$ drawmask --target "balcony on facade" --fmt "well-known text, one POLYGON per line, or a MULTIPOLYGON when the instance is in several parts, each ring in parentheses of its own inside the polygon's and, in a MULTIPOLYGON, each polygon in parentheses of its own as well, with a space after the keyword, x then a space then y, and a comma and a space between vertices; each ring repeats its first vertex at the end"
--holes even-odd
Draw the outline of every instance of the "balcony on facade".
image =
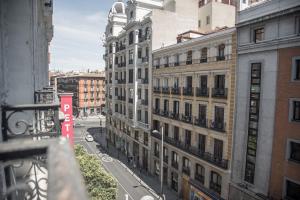
POLYGON ((148 102, 149 104, 148 99, 142 99, 141 101, 141 105, 148 106, 148 102))
POLYGON ((195 181, 199 182, 200 184, 204 184, 204 179, 206 178, 202 175, 195 173, 195 181))
POLYGON ((129 59, 129 64, 133 64, 133 59, 129 59))
POLYGON ((180 118, 180 120, 186 123, 193 124, 192 116, 187 116, 189 115, 182 114, 180 118))
POLYGON ((182 94, 185 96, 194 96, 194 90, 193 92, 194 88, 192 87, 183 87, 182 90, 182 94))
POLYGON ((181 89, 178 87, 172 87, 171 90, 171 94, 176 95, 180 95, 181 93, 181 89))
POLYGON ((168 94, 169 96, 170 92, 170 88, 168 87, 162 87, 162 94, 168 94))
POLYGON ((146 63, 149 62, 149 57, 142 57, 142 63, 146 63))
POLYGON ((142 80, 142 84, 148 84, 149 83, 149 79, 147 78, 143 78, 142 80))
POLYGON ((224 132, 226 131, 225 128, 226 128, 225 125, 226 125, 224 121, 211 121, 210 128, 213 130, 220 132, 224 132))
POLYGON ((196 96, 199 97, 209 97, 209 89, 207 88, 201 88, 197 87, 196 90, 196 96))
POLYGON ((153 92, 156 93, 160 93, 161 92, 161 88, 156 86, 154 87, 153 88, 153 92))
POLYGON ((194 125, 204 128, 207 128, 207 119, 205 118, 195 118, 194 121, 194 125))
MULTIPOLYGON (((213 154, 209 152, 204 152, 197 148, 193 146, 189 145, 184 142, 177 140, 174 139, 166 136, 164 139, 164 141, 168 144, 181 150, 198 158, 214 165, 223 169, 228 169, 229 162, 225 159, 219 158, 213 154)), ((152 132, 152 136, 158 139, 161 139, 161 137, 160 133, 152 132)))
POLYGON ((212 88, 212 97, 217 98, 222 98, 226 99, 228 94, 228 88, 212 88))
POLYGON ((221 185, 219 185, 211 181, 210 182, 209 188, 214 191, 218 193, 219 194, 221 194, 221 185))
POLYGON ((185 166, 182 166, 182 172, 187 175, 190 176, 190 168, 185 166))
POLYGON ((171 165, 173 168, 178 169, 178 162, 176 162, 172 160, 171 165))

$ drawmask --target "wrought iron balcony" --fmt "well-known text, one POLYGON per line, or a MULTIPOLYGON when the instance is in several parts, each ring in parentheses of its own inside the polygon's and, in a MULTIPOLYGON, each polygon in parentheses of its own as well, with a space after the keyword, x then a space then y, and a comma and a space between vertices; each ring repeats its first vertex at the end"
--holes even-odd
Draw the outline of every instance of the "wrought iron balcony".
POLYGON ((180 120, 181 118, 181 121, 192 124, 192 116, 191 115, 189 116, 182 114, 180 120))
POLYGON ((228 90, 227 88, 212 88, 212 97, 219 98, 225 98, 226 100, 227 96, 228 90))
POLYGON ((172 161, 171 164, 173 168, 178 169, 178 162, 172 161))
POLYGON ((161 88, 159 87, 155 87, 157 86, 153 87, 153 92, 156 93, 160 93, 161 92, 161 88))
POLYGON ((183 95, 186 96, 193 96, 194 94, 193 90, 195 89, 192 87, 184 87, 182 88, 183 90, 183 95))
POLYGON ((87 196, 83 182, 73 151, 67 141, 62 139, 32 140, 24 140, 20 139, 7 142, 1 143, 0 148, 0 165, 4 173, 2 185, 3 190, 0 194, 0 199, 10 199, 14 200, 23 199, 48 199, 52 200, 57 199, 87 200, 87 196))
POLYGON ((189 176, 190 174, 190 168, 186 166, 182 166, 182 172, 189 176))
POLYGON ((172 119, 179 120, 180 118, 180 117, 179 113, 169 112, 169 117, 172 119))
POLYGON ((205 118, 195 118, 194 121, 194 125, 205 128, 207 128, 207 119, 205 118))
POLYGON ((196 96, 199 97, 208 97, 209 95, 209 89, 207 88, 201 88, 197 87, 196 90, 196 96))
POLYGON ((146 63, 149 62, 149 57, 142 57, 142 63, 146 63))
POLYGON ((170 88, 168 87, 162 87, 162 93, 165 94, 170 94, 170 88))
POLYGON ((160 115, 165 117, 169 117, 169 111, 167 110, 161 110, 160 115))
POLYGON ((195 180, 202 184, 204 184, 204 176, 199 174, 195 173, 195 180))
POLYGON ((210 182, 210 189, 218 193, 219 194, 221 194, 221 185, 218 185, 218 184, 211 181, 210 182))
POLYGON ((143 80, 142 78, 142 84, 148 84, 149 83, 149 79, 148 78, 144 78, 143 80))
POLYGON ((176 95, 180 95, 180 88, 178 87, 172 87, 171 92, 171 94, 176 95))
POLYGON ((219 132, 225 132, 225 128, 226 124, 225 125, 224 121, 211 121, 210 126, 211 129, 219 132))

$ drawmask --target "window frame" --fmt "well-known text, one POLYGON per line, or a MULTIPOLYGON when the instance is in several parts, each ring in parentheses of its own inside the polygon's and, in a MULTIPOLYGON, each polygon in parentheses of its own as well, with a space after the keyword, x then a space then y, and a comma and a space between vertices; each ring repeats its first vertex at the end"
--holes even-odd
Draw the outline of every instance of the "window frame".
POLYGON ((291 77, 291 81, 296 82, 300 82, 300 56, 294 56, 292 59, 292 64, 291 77), (297 66, 296 64, 298 60, 299 64, 299 68, 297 71, 297 66), (299 73, 299 77, 297 77, 297 73, 299 73))

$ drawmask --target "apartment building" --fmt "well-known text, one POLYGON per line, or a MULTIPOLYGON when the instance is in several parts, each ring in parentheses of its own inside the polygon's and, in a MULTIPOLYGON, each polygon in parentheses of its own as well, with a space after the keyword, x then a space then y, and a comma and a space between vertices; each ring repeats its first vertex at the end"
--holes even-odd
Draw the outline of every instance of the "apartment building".
POLYGON ((126 3, 118 1, 113 4, 108 16, 108 23, 106 29, 106 38, 105 43, 106 53, 104 57, 106 64, 106 74, 107 82, 106 89, 108 97, 106 101, 107 115, 106 124, 108 140, 129 157, 132 157, 137 166, 141 166, 145 170, 149 170, 150 162, 151 134, 150 136, 152 106, 151 100, 152 92, 152 50, 157 49, 165 45, 176 43, 176 36, 181 32, 192 29, 197 29, 198 0, 191 0, 187 4, 185 0, 166 1, 160 0, 133 0, 126 3))
POLYGON ((300 190, 299 167, 299 104, 299 71, 300 25, 300 0, 271 0, 261 2, 239 12, 237 18, 237 26, 238 46, 236 105, 233 149, 232 178, 229 199, 235 200, 246 199, 256 200, 267 199, 299 199, 300 190))
MULTIPOLYGON (((176 191, 185 199, 227 199, 228 193, 228 186, 230 179, 230 166, 232 146, 232 137, 235 79, 236 47, 236 39, 235 28, 229 28, 205 34, 198 33, 198 37, 173 45, 162 48, 153 52, 153 130, 160 130, 162 126, 165 140, 163 153, 164 163, 163 179, 166 185, 176 191)), ((160 162, 161 134, 153 132, 152 137, 153 157, 151 165, 153 174, 159 175, 160 162)), ((196 32, 187 32, 178 36, 180 38, 190 38, 196 32)))
POLYGON ((73 111, 74 115, 79 116, 85 116, 98 114, 102 113, 105 106, 105 75, 103 71, 99 73, 77 73, 67 74, 63 76, 59 77, 55 77, 57 86, 57 92, 64 92, 73 93, 73 111))

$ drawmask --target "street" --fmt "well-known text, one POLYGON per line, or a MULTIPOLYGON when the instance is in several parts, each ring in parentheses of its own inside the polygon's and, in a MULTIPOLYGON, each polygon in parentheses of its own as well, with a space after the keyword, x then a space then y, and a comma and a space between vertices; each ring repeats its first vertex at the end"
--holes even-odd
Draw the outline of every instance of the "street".
POLYGON ((103 167, 115 177, 118 183, 118 189, 117 200, 139 200, 143 198, 146 200, 157 199, 160 197, 148 186, 134 173, 124 164, 117 159, 113 156, 113 152, 109 152, 112 156, 112 157, 105 152, 104 148, 106 147, 105 134, 104 132, 100 133, 100 119, 83 119, 79 120, 75 120, 76 123, 80 123, 81 127, 74 128, 74 140, 75 144, 80 144, 85 147, 89 154, 93 154, 97 156, 102 162, 103 167), (87 142, 84 138, 87 132, 94 136, 94 142, 87 142))

